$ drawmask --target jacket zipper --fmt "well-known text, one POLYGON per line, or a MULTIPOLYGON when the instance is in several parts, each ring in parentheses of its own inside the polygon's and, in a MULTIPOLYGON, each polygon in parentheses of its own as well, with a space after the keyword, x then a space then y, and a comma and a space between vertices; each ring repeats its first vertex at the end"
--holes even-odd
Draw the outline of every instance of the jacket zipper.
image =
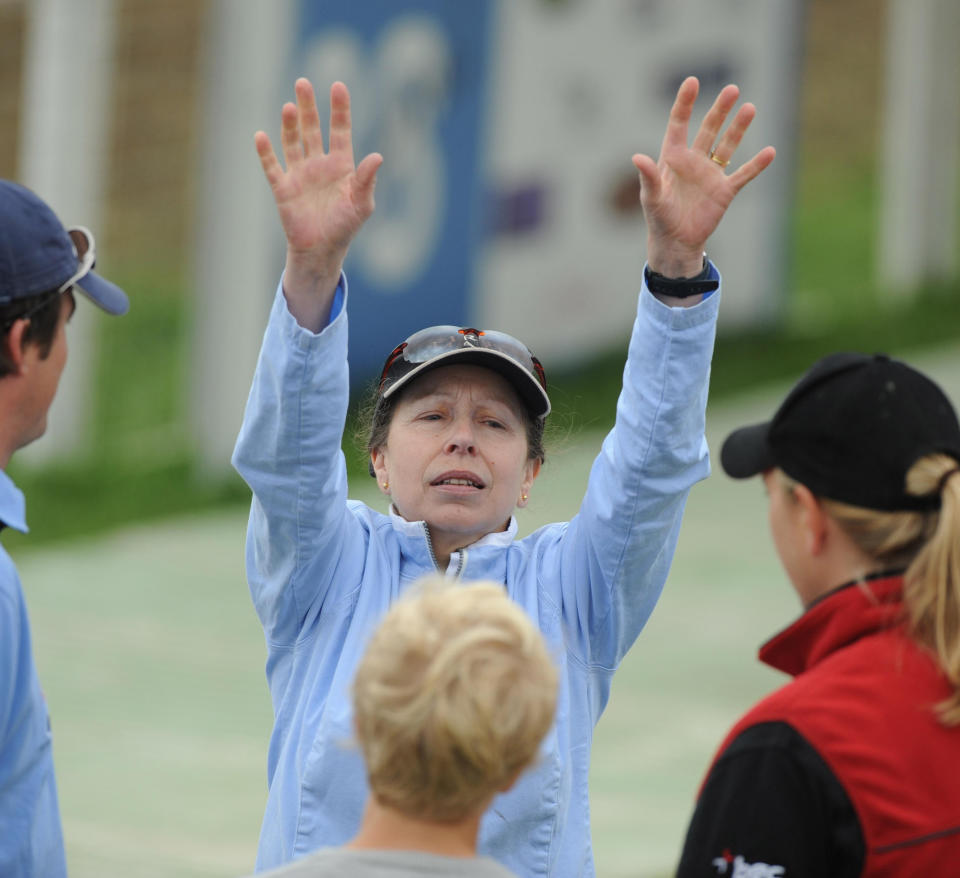
MULTIPOLYGON (((426 543, 431 561, 438 572, 442 574, 446 575, 446 571, 442 570, 436 557, 429 528, 425 521, 423 523, 423 529, 426 543)), ((456 551, 459 556, 458 566, 452 578, 455 580, 459 579, 465 566, 467 555, 466 549, 461 549, 456 551)))

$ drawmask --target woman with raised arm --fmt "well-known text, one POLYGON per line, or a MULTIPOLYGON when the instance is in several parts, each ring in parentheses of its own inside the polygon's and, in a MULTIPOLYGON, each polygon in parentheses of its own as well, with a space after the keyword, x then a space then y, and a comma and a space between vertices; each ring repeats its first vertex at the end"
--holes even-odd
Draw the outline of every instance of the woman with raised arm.
POLYGON ((493 579, 531 616, 555 652, 560 676, 557 717, 537 764, 511 791, 496 798, 481 825, 479 849, 521 875, 592 875, 587 783, 592 730, 608 698, 612 674, 654 608, 669 569, 688 490, 708 473, 704 416, 720 279, 703 248, 737 192, 772 162, 775 152, 768 146, 732 173, 724 171, 756 112, 746 103, 721 130, 740 93, 734 85, 723 88, 689 146, 688 127, 699 86, 692 76, 680 86, 658 160, 634 155, 648 229, 648 255, 614 428, 603 443, 577 517, 518 539, 513 510, 527 502, 543 461, 543 421, 551 409, 543 367, 522 343, 503 333, 456 327, 430 327, 414 334, 388 355, 379 384, 370 436, 370 464, 390 505, 386 514, 349 499, 341 441, 348 401, 346 280, 341 269, 348 246, 372 210, 378 153, 353 163, 349 95, 342 82, 332 85, 329 148, 325 151, 312 84, 297 80, 296 103, 282 107, 282 168, 265 133, 258 132, 255 143, 287 237, 287 261, 269 321, 233 463, 254 492, 246 546, 249 585, 268 643, 267 674, 276 718, 268 756, 269 792, 258 855, 258 869, 278 865, 322 846, 342 844, 358 830, 367 793, 362 759, 344 744, 351 738, 350 683, 370 633, 395 599, 421 574, 437 570, 462 580, 493 579))

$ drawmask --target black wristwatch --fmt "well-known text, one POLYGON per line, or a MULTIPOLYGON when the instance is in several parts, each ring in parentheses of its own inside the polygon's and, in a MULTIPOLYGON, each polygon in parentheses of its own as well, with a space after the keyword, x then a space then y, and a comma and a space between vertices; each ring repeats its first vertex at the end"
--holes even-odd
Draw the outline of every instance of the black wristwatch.
POLYGON ((672 296, 678 298, 683 298, 715 291, 719 286, 719 280, 715 277, 704 253, 702 270, 698 275, 691 277, 670 278, 652 270, 647 266, 644 273, 646 284, 648 288, 652 293, 672 296))

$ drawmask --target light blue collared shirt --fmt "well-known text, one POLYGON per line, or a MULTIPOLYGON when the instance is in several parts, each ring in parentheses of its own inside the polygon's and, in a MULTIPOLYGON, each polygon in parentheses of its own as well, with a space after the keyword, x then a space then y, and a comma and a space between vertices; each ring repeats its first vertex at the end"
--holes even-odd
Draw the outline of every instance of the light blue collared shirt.
MULTIPOLYGON (((29 623, 20 581, 10 555, 0 546, 0 875, 4 878, 59 878, 66 875, 66 864, 52 754, 50 722, 33 659, 29 623)), ((21 532, 27 532, 24 496, 5 472, 0 471, 0 522, 21 532)))

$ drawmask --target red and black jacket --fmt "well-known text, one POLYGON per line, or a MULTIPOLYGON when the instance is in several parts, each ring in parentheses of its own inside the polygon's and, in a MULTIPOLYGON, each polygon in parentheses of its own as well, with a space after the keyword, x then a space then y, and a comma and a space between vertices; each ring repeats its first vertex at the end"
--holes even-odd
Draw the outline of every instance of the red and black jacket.
POLYGON ((721 875, 761 878, 919 876, 932 878, 960 876, 960 727, 945 727, 937 720, 933 707, 951 694, 950 684, 932 657, 908 636, 903 620, 902 577, 887 575, 864 582, 847 584, 825 596, 794 623, 762 647, 760 660, 794 676, 794 680, 760 702, 735 725, 722 745, 702 787, 678 870, 680 878, 721 875))

